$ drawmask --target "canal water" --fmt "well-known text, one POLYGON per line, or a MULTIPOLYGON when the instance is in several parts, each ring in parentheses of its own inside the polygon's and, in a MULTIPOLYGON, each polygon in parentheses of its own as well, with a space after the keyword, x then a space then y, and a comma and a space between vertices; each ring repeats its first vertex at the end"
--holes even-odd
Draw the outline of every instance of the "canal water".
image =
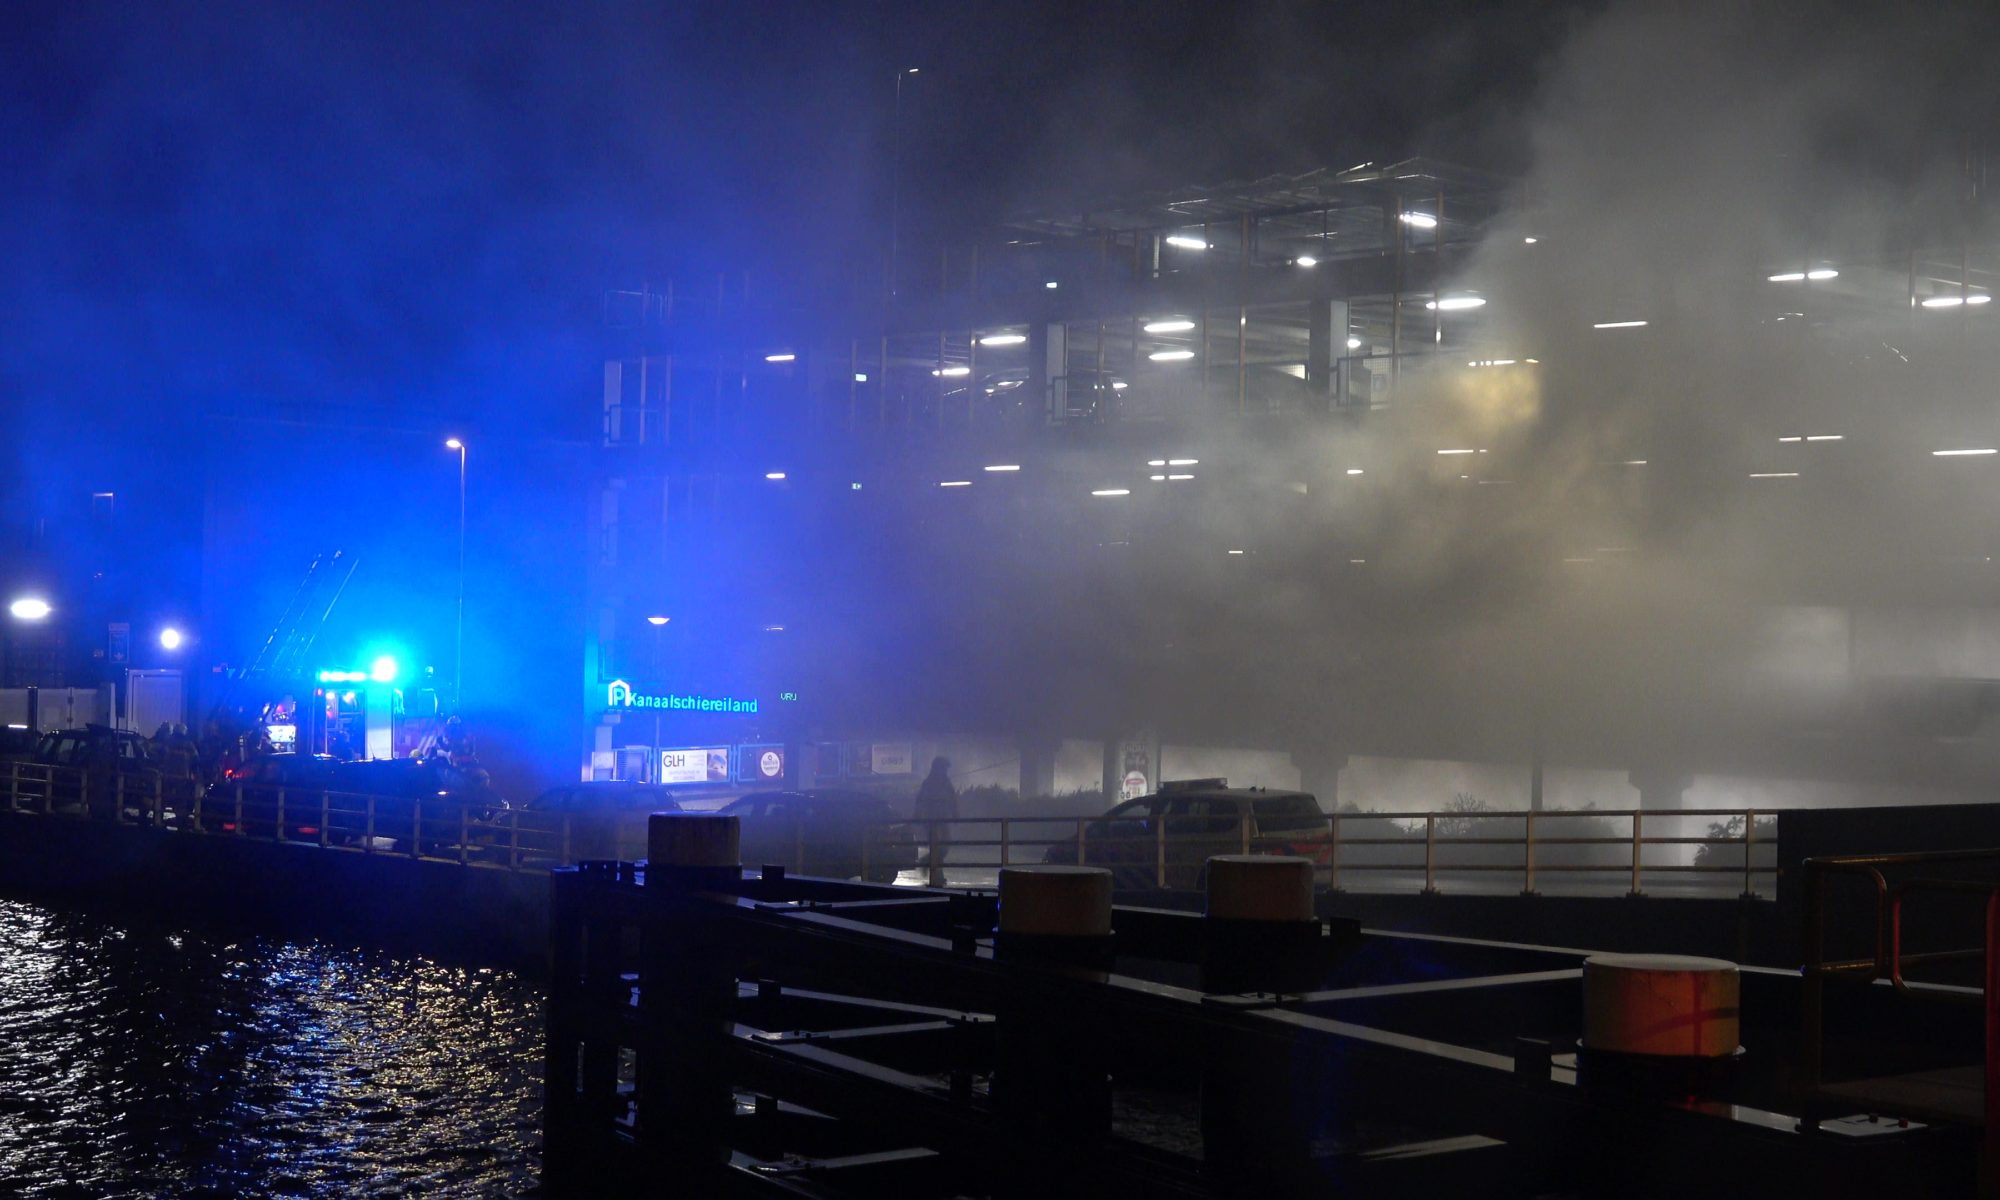
POLYGON ((508 1196, 530 1192, 536 1176, 540 1118, 541 992, 515 974, 317 942, 230 935, 0 900, 0 1195, 25 1197, 508 1196))

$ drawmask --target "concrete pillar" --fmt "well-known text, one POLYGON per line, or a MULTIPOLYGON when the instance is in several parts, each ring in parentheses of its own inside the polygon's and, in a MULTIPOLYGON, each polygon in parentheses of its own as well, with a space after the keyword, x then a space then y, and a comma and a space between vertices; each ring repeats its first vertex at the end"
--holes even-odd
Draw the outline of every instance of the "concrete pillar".
POLYGON ((1326 298, 1315 298, 1308 301, 1308 351, 1306 365, 1306 379, 1313 396, 1324 404, 1330 404, 1335 392, 1336 361, 1345 354, 1349 323, 1348 302, 1326 298))
POLYGON ((1059 424, 1067 415, 1067 328, 1063 322, 1038 322, 1029 325, 1029 379, 1027 384, 1030 394, 1041 398, 1044 422, 1059 424))
POLYGON ((1628 781, 1639 793, 1639 808, 1649 810, 1672 810, 1684 807, 1684 793, 1693 781, 1691 776, 1670 768, 1647 767, 1631 769, 1628 773, 1628 781))
POLYGON ((1019 775, 1018 788, 1021 798, 1053 796, 1055 789, 1055 771, 1060 742, 1057 738, 1039 735, 1019 735, 1016 740, 1019 756, 1019 775))
POLYGON ((1314 794, 1323 812, 1332 813, 1339 811, 1339 776, 1350 758, 1345 752, 1318 747, 1291 751, 1290 758, 1301 774, 1301 789, 1314 794))

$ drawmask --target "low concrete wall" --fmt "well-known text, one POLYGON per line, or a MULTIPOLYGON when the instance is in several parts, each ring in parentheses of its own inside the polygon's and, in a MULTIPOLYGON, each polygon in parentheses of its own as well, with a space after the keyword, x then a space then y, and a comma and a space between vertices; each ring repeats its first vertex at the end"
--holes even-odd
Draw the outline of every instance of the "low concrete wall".
POLYGON ((545 967, 548 938, 548 881, 546 875, 214 836, 202 836, 54 817, 0 812, 0 891, 85 906, 125 907, 238 925, 285 936, 315 935, 341 937, 437 956, 538 972, 545 967))

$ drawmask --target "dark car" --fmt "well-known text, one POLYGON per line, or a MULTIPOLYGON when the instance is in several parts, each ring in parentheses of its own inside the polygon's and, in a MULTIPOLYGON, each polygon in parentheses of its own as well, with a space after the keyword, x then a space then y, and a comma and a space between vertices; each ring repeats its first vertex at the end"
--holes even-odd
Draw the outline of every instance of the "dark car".
POLYGON ((634 781, 593 781, 567 785, 546 791, 527 804, 527 811, 546 816, 549 820, 535 822, 537 828, 568 818, 569 860, 614 859, 634 861, 648 857, 648 817, 655 812, 678 812, 680 807, 667 786, 634 781))
POLYGON ((91 815, 111 819, 122 780, 125 792, 127 816, 138 816, 158 774, 148 754, 148 743, 136 733, 96 724, 42 734, 31 755, 18 771, 17 800, 24 807, 47 807, 53 810, 79 812, 87 807, 91 815))
POLYGON ((199 815, 200 829, 209 832, 241 832, 269 837, 277 827, 279 805, 283 800, 285 837, 314 840, 320 836, 320 794, 332 789, 333 771, 340 761, 328 755, 288 753, 261 753, 232 768, 204 794, 199 815))
POLYGON ((488 843, 495 841, 495 816, 509 808, 480 768, 459 768, 441 759, 371 759, 338 763, 329 771, 328 786, 336 800, 329 822, 336 834, 351 842, 364 842, 372 837, 379 848, 408 850, 415 839, 428 851, 456 844, 462 825, 469 841, 488 843))
MULTIPOLYGON (((1158 793, 1122 803, 1088 824, 1083 832, 1083 865, 1110 867, 1120 889, 1198 889, 1206 886, 1206 864, 1209 857, 1244 852, 1303 855, 1322 865, 1329 860, 1329 824, 1314 795, 1301 792, 1229 787, 1223 779, 1167 782, 1158 793)), ((1079 846, 1066 839, 1050 846, 1044 857, 1050 863, 1077 864, 1079 846)))
POLYGON ((916 843, 905 819, 884 800, 864 793, 834 789, 754 793, 728 804, 719 812, 740 818, 741 858, 746 865, 777 864, 801 873, 839 878, 861 877, 870 882, 891 883, 901 871, 916 867, 916 843))

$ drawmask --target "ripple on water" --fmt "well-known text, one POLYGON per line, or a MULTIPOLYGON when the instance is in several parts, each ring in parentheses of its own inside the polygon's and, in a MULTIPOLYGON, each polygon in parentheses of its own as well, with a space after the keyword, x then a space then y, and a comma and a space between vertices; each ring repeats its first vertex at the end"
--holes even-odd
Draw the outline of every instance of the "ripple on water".
POLYGON ((422 959, 315 943, 235 939, 0 900, 0 1175, 12 1195, 37 1198, 381 1195, 504 1195, 531 1183, 539 1141, 540 993, 511 973, 451 967, 422 959))

